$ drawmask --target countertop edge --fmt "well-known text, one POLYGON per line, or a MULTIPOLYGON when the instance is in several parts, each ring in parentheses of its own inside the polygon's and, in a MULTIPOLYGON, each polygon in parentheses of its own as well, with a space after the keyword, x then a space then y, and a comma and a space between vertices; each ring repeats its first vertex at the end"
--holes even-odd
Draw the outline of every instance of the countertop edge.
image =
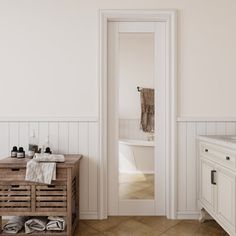
POLYGON ((232 149, 235 149, 236 151, 236 141, 234 144, 232 141, 228 141, 224 139, 223 140, 223 137, 229 136, 233 136, 231 135, 218 135, 218 139, 217 137, 216 139, 217 135, 214 135, 210 136, 212 135, 207 136, 201 135, 199 135, 195 138, 200 141, 204 141, 212 144, 218 145, 232 149), (222 139, 219 138, 222 137, 222 138, 222 139))

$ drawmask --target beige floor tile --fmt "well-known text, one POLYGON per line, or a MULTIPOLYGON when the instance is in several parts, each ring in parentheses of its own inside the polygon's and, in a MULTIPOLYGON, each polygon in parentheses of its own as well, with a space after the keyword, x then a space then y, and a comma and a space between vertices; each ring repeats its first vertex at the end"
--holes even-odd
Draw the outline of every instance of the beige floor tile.
POLYGON ((91 236, 89 235, 94 236, 101 236, 104 234, 92 228, 86 224, 82 221, 80 221, 78 227, 76 229, 74 236, 91 236))
POLYGON ((215 221, 211 220, 212 221, 206 221, 205 223, 201 224, 199 229, 196 231, 195 235, 198 236, 206 235, 207 236, 223 236, 227 235, 226 233, 215 221))
POLYGON ((109 229, 117 226, 124 221, 128 220, 132 217, 125 217, 127 216, 121 217, 123 216, 115 217, 110 216, 107 220, 88 220, 84 221, 86 224, 98 231, 103 232, 109 230, 109 229))
POLYGON ((75 236, 101 236, 103 235, 110 236, 170 236, 227 236, 226 232, 214 221, 207 221, 201 224, 196 220, 169 220, 165 217, 145 216, 134 216, 132 217, 110 217, 106 220, 86 220, 80 221, 79 227, 77 228, 75 236))
POLYGON ((142 223, 132 219, 123 222, 117 226, 112 228, 104 233, 106 234, 104 235, 111 236, 143 236, 152 235, 150 227, 142 223))
POLYGON ((188 221, 182 221, 169 229, 163 234, 160 235, 165 236, 187 236, 194 235, 199 228, 200 227, 200 223, 198 221, 190 220, 188 221))
POLYGON ((180 220, 170 220, 165 217, 146 216, 145 216, 135 216, 134 219, 143 223, 148 226, 154 231, 159 232, 157 233, 162 233, 181 222, 180 220))
POLYGON ((128 174, 120 173, 119 178, 119 194, 121 199, 154 199, 154 175, 152 174, 128 174))

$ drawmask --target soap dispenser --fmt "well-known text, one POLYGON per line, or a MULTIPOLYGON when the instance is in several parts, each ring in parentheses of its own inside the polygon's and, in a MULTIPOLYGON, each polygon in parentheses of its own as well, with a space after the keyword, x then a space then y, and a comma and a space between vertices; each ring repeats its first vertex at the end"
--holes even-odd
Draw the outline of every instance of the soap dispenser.
POLYGON ((48 147, 50 151, 49 144, 49 136, 47 136, 43 145, 41 149, 41 153, 43 154, 44 153, 48 153, 46 151, 48 147))
POLYGON ((38 140, 35 134, 35 130, 33 130, 32 135, 33 136, 30 136, 29 140, 29 144, 28 155, 31 159, 35 154, 36 153, 38 152, 38 140))

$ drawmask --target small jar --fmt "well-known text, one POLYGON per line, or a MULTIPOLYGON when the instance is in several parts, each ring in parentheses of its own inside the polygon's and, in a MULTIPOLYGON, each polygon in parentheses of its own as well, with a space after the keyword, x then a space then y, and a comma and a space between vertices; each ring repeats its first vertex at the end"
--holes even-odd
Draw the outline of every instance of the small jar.
POLYGON ((16 146, 14 146, 11 152, 11 156, 12 158, 16 158, 17 157, 17 153, 18 151, 16 146))
POLYGON ((17 153, 17 158, 25 158, 25 152, 23 148, 24 147, 20 147, 17 153))
POLYGON ((46 147, 45 152, 44 153, 48 154, 52 154, 51 149, 50 151, 50 147, 46 147))

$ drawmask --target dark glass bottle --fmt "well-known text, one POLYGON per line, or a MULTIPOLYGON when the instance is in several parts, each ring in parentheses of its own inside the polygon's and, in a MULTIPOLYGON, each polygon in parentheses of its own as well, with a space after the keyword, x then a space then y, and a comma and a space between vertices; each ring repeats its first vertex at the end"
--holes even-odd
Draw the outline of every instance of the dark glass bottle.
POLYGON ((17 153, 18 151, 16 146, 14 146, 11 152, 11 156, 12 158, 16 158, 17 157, 17 153))
POLYGON ((19 147, 19 149, 17 153, 17 158, 25 158, 25 152, 23 148, 24 147, 19 147))
POLYGON ((50 147, 46 147, 45 152, 43 153, 52 154, 51 149, 50 151, 50 147))

